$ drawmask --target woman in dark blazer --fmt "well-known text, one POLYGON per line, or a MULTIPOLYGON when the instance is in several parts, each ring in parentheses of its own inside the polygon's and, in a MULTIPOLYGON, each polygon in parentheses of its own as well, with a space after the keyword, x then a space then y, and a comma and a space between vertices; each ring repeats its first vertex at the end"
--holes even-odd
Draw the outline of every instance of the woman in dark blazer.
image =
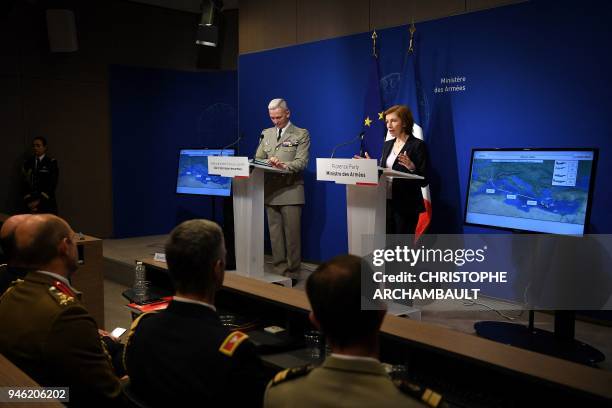
POLYGON ((386 224, 387 234, 414 234, 420 213, 425 211, 421 189, 428 184, 427 175, 428 155, 426 145, 422 140, 416 138, 412 133, 414 121, 411 111, 405 105, 394 105, 384 112, 388 132, 393 138, 384 143, 380 166, 403 172, 423 176, 424 180, 396 179, 392 180, 388 189, 387 198, 386 224))

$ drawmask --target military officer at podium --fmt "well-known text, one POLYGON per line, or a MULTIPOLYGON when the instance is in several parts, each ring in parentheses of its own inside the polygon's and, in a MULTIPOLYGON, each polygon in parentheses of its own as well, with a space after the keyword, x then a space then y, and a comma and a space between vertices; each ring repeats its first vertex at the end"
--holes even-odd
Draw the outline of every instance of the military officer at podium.
POLYGON ((301 215, 304 202, 304 189, 303 172, 307 165, 309 158, 310 138, 308 130, 297 127, 290 122, 290 111, 284 99, 278 98, 272 100, 268 106, 269 115, 274 127, 263 130, 261 139, 255 157, 261 160, 267 160, 272 166, 289 171, 289 173, 279 174, 267 172, 265 176, 264 187, 265 203, 271 242, 273 261, 276 272, 295 279, 299 276, 301 257, 301 215))

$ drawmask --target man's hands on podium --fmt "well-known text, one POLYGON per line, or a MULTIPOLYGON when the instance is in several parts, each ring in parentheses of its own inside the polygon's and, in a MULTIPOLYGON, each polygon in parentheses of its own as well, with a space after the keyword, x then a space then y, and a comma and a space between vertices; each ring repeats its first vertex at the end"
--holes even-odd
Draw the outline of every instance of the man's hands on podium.
POLYGON ((274 156, 269 158, 268 163, 274 167, 282 169, 287 169, 287 165, 281 161, 276 157, 275 158, 274 156))

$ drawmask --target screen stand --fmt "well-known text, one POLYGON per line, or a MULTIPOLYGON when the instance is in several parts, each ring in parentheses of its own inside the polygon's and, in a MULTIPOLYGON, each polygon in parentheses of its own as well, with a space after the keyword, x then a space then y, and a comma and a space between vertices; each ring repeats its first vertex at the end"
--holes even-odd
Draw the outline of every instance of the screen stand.
POLYGON ((555 311, 555 333, 534 327, 534 310, 529 310, 529 326, 513 323, 488 321, 478 322, 474 326, 478 336, 517 347, 586 365, 593 366, 603 361, 605 357, 600 351, 585 343, 579 341, 574 338, 575 328, 575 311, 555 311))

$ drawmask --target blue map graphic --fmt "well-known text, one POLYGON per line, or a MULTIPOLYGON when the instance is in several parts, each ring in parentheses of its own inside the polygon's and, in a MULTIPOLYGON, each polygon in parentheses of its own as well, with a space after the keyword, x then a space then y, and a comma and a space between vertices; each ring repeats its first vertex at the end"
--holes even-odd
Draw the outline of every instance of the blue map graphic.
POLYGON ((473 164, 468 204, 468 212, 560 222, 576 224, 583 224, 585 219, 591 162, 584 160, 562 162, 553 160, 531 161, 498 161, 487 159, 476 159, 473 164))
POLYGON ((231 188, 231 178, 208 174, 208 156, 198 156, 180 155, 179 165, 178 184, 179 187, 199 188, 204 188, 225 190, 231 188))

